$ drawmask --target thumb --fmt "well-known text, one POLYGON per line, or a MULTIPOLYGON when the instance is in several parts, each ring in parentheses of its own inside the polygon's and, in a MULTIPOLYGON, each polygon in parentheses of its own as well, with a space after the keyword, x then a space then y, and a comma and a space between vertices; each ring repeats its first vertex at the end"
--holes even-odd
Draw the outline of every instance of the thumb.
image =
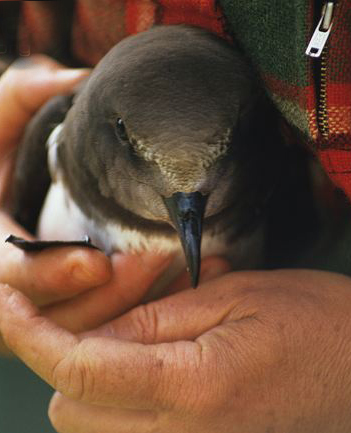
POLYGON ((239 320, 252 315, 252 311, 239 307, 247 296, 244 290, 248 283, 247 274, 235 272, 211 280, 201 285, 196 289, 185 290, 148 304, 138 306, 122 316, 84 335, 85 336, 107 336, 125 340, 149 344, 172 342, 180 340, 193 340, 209 330, 222 323, 230 313, 232 319, 239 320))

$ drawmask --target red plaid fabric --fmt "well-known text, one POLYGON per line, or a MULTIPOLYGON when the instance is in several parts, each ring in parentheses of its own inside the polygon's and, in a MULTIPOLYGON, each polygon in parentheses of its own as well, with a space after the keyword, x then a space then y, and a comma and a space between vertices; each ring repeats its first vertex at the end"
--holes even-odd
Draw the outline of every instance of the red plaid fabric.
MULTIPOLYGON (((225 33, 223 27, 222 14, 214 0, 76 0, 72 20, 72 36, 71 40, 73 53, 77 59, 88 65, 94 65, 106 54, 109 49, 125 36, 144 31, 156 24, 180 24, 184 23, 204 28, 224 37, 225 33)), ((30 45, 32 52, 44 52, 50 50, 50 44, 62 37, 59 30, 62 23, 57 18, 60 7, 59 2, 45 1, 22 2, 22 24, 21 29, 22 41, 27 36, 26 43, 30 45)))
MULTIPOLYGON (((309 139, 311 145, 331 179, 351 198, 351 0, 338 0, 327 53, 327 73, 326 104, 328 120, 328 139, 322 137, 318 128, 317 113, 316 83, 313 73, 313 60, 305 59, 303 52, 313 31, 313 17, 317 12, 314 6, 317 2, 305 0, 295 0, 274 9, 270 0, 221 0, 75 0, 69 25, 71 54, 82 64, 95 65, 111 47, 125 36, 145 30, 156 24, 176 24, 185 23, 207 29, 223 37, 227 37, 225 19, 260 73, 271 96, 288 121, 298 127, 309 139), (283 58, 269 48, 281 40, 283 58), (288 72, 289 62, 292 74, 296 73, 296 78, 284 73, 284 61, 288 72), (283 23, 292 23, 293 30, 289 35, 283 23), (266 59, 261 53, 266 49, 266 59), (300 45, 295 47, 295 38, 300 45), (285 52, 285 45, 289 46, 285 52), (278 62, 278 67, 273 66, 278 62)), ((53 52, 53 45, 59 45, 67 36, 67 30, 62 24, 68 18, 62 10, 67 2, 49 1, 22 2, 19 36, 20 49, 35 52, 53 52)))
MULTIPOLYGON (((351 0, 345 0, 343 1, 339 0, 336 10, 332 30, 326 55, 326 78, 327 82, 326 95, 326 101, 328 125, 328 139, 323 139, 316 131, 314 137, 317 143, 316 148, 317 154, 324 168, 337 186, 345 191, 349 199, 351 199, 351 0)), ((318 130, 314 122, 314 131, 318 130)))

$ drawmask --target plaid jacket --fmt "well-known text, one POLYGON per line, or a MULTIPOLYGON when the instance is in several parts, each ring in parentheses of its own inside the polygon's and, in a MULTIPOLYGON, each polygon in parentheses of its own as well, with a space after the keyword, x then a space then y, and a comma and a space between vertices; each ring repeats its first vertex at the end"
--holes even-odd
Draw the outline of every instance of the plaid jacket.
POLYGON ((145 30, 154 24, 174 24, 185 23, 205 28, 223 37, 233 36, 243 48, 261 76, 269 94, 290 124, 302 132, 328 174, 337 186, 343 189, 351 200, 351 0, 335 0, 332 29, 321 60, 312 59, 303 54, 322 13, 323 2, 316 0, 290 0, 283 3, 276 0, 76 0, 73 2, 45 1, 13 2, 0 2, 0 29, 9 29, 0 36, 3 54, 7 49, 6 37, 16 28, 16 48, 21 56, 36 52, 44 52, 59 58, 69 58, 84 65, 95 65, 112 46, 127 35, 145 30), (4 3, 18 3, 11 9, 19 8, 16 13, 6 10, 4 3), (10 23, 17 23, 11 29, 10 23))

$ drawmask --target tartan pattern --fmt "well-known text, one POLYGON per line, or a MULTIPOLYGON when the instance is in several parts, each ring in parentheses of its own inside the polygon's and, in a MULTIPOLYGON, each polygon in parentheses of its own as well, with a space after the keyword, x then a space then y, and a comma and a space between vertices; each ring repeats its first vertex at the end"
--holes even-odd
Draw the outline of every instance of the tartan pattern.
POLYGON ((233 33, 243 46, 260 74, 270 95, 287 120, 305 134, 312 148, 319 158, 322 165, 336 185, 344 190, 351 200, 351 49, 351 0, 339 0, 335 9, 332 29, 326 49, 326 80, 327 84, 326 99, 329 132, 327 141, 321 136, 318 126, 317 108, 318 104, 316 82, 314 75, 314 60, 303 55, 314 30, 313 16, 320 16, 321 11, 313 8, 314 3, 306 0, 294 0, 284 3, 284 7, 279 7, 279 1, 258 0, 247 2, 243 0, 220 0, 233 33))
POLYGON ((235 39, 239 40, 245 52, 249 53, 251 61, 259 72, 269 94, 289 123, 297 127, 306 137, 316 139, 316 115, 315 111, 316 104, 314 84, 312 74, 312 60, 305 56, 304 53, 313 30, 313 16, 312 3, 307 0, 292 0, 284 3, 284 7, 279 6, 279 1, 256 0, 248 2, 244 0, 222 0, 221 3, 235 39))
MULTIPOLYGON (((71 40, 71 46, 74 57, 84 64, 91 66, 95 65, 107 52, 114 45, 124 37, 142 31, 146 30, 155 24, 163 24, 168 25, 185 23, 207 29, 220 36, 225 37, 221 11, 217 6, 216 0, 75 0, 74 16, 72 21, 71 40)), ((58 32, 50 34, 55 26, 51 19, 56 13, 49 14, 50 5, 59 9, 58 1, 32 1, 23 3, 21 33, 27 35, 27 42, 31 47, 32 52, 51 52, 50 42, 62 40, 62 36, 58 32), (44 42, 42 35, 48 31, 48 36, 44 42)), ((60 23, 56 21, 56 27, 60 28, 60 23)))
MULTIPOLYGON (((327 108, 329 133, 328 140, 323 139, 318 128, 317 116, 318 92, 314 75, 314 60, 303 55, 314 29, 314 16, 319 16, 321 11, 314 8, 316 2, 311 0, 291 0, 283 4, 278 0, 153 0, 75 0, 70 38, 72 57, 87 65, 94 65, 111 47, 125 36, 148 29, 154 24, 176 24, 185 23, 205 28, 223 37, 229 37, 227 30, 241 45, 260 75, 270 96, 288 121, 302 132, 331 178, 351 198, 351 0, 338 0, 334 16, 334 22, 329 41, 326 55, 327 67, 327 108)), ((51 44, 61 44, 65 37, 58 19, 56 1, 46 2, 22 2, 22 11, 19 42, 30 47, 32 52, 55 52, 51 44)))
POLYGON ((349 199, 351 199, 351 0, 340 1, 337 5, 332 32, 330 37, 326 60, 327 68, 327 105, 329 136, 327 141, 317 138, 316 143, 316 152, 323 166, 335 184, 345 192, 349 199))
POLYGON ((225 36, 224 22, 222 19, 222 12, 215 0, 158 0, 157 2, 159 6, 159 19, 156 23, 168 25, 185 23, 191 25, 204 28, 222 37, 225 36))

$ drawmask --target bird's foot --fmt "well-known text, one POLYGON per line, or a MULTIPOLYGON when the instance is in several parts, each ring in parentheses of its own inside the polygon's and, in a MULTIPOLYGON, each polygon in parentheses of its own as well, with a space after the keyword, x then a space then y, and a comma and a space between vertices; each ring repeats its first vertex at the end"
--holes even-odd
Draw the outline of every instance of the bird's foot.
POLYGON ((43 241, 39 240, 29 241, 19 237, 11 235, 4 241, 10 243, 18 248, 27 252, 39 252, 49 248, 64 247, 72 246, 93 248, 94 249, 100 249, 92 244, 90 238, 86 235, 83 240, 73 241, 61 241, 57 240, 53 241, 43 241))

